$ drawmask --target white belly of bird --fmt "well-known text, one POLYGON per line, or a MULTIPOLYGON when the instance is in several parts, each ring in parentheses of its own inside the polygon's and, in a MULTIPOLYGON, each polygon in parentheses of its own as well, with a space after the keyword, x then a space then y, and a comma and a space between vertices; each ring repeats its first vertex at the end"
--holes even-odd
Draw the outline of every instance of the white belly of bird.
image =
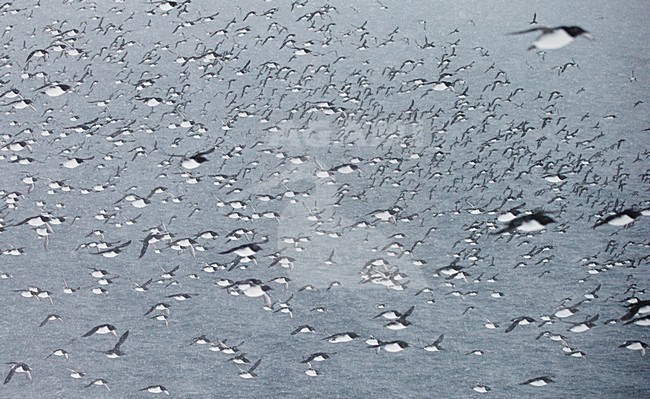
POLYGON ((404 348, 400 345, 397 343, 390 343, 392 344, 387 344, 383 346, 383 348, 385 351, 393 353, 402 351, 404 348))
POLYGON ((486 328, 491 329, 493 329, 498 328, 493 323, 489 322, 485 324, 484 324, 486 328))
POLYGON ((440 83, 437 83, 431 88, 435 91, 440 91, 451 90, 451 87, 447 85, 447 84, 443 82, 438 82, 440 83))
POLYGON ((635 220, 627 215, 622 215, 616 218, 615 218, 607 223, 613 226, 624 226, 633 222, 635 220))
POLYGON ((569 309, 563 309, 555 313, 555 316, 559 318, 565 318, 573 315, 575 313, 569 309))
POLYGON ((552 176, 546 176, 545 179, 547 181, 554 184, 559 183, 560 183, 564 180, 559 177, 560 176, 554 175, 550 175, 552 176))
POLYGON ((49 235, 48 229, 45 227, 38 227, 40 228, 36 228, 35 232, 36 230, 37 235, 44 237, 49 235))
POLYGON ((243 291, 244 295, 248 297, 259 297, 265 294, 265 293, 261 286, 252 286, 243 291))
POLYGON ((45 94, 51 97, 57 97, 65 93, 65 91, 58 86, 54 86, 47 89, 46 88, 45 94))
POLYGON ((73 169, 79 166, 80 164, 76 159, 73 159, 65 161, 62 165, 66 168, 71 169, 73 169))
POLYGON ((548 34, 544 34, 539 37, 534 43, 535 47, 542 50, 557 49, 561 48, 567 45, 575 39, 567 33, 563 29, 559 29, 554 32, 548 34))
POLYGON ((579 333, 584 332, 590 329, 587 325, 583 324, 578 324, 578 325, 571 327, 570 330, 572 332, 579 333))
POLYGON ((234 253, 241 257, 249 257, 255 254, 256 252, 249 248, 243 248, 236 251, 234 253))
POLYGON ((531 220, 529 221, 523 222, 519 227, 518 225, 517 230, 524 232, 533 232, 542 230, 545 228, 542 224, 535 220, 531 220))
POLYGON ((143 208, 148 204, 145 203, 147 202, 142 199, 138 199, 132 202, 131 203, 132 206, 138 209, 143 208))
POLYGON ((399 323, 395 322, 396 323, 390 323, 386 325, 387 328, 391 330, 402 330, 408 328, 403 324, 399 323))
POLYGON ((530 385, 537 387, 539 387, 547 385, 547 383, 543 380, 535 380, 530 383, 530 385))
POLYGON ((200 165, 201 164, 193 159, 188 159, 181 162, 181 166, 185 169, 191 170, 192 169, 198 168, 200 165))
POLYGON ((337 169, 338 172, 344 174, 348 174, 354 172, 355 170, 354 168, 348 165, 347 165, 337 169))

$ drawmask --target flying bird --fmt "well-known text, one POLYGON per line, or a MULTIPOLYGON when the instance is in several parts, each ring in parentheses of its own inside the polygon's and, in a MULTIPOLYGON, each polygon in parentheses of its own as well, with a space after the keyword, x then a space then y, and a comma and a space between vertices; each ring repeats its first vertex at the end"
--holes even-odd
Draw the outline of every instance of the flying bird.
POLYGON ((124 353, 120 348, 128 337, 129 335, 129 330, 126 330, 120 337, 118 341, 112 349, 103 352, 107 357, 112 358, 117 358, 122 356, 125 355, 125 351, 124 353))
POLYGON ((536 32, 542 33, 538 37, 528 49, 529 50, 545 50, 558 49, 564 47, 572 42, 577 37, 581 36, 590 40, 594 40, 592 35, 581 27, 575 26, 561 26, 552 28, 546 27, 537 27, 510 33, 511 35, 515 35, 536 32))
POLYGON ((650 214, 650 212, 646 211, 638 211, 634 209, 627 209, 622 211, 604 218, 595 224, 592 228, 596 228, 603 225, 608 224, 614 226, 620 227, 625 226, 635 221, 639 217, 646 214, 650 214))
POLYGON ((508 232, 509 233, 515 230, 525 233, 533 232, 543 230, 547 225, 555 222, 556 221, 544 213, 540 211, 530 214, 526 214, 515 218, 509 221, 506 227, 492 234, 500 234, 508 232))
POLYGON ((25 373, 27 377, 30 382, 32 380, 31 371, 32 371, 30 367, 26 364, 24 363, 15 362, 11 362, 7 364, 11 364, 12 366, 9 372, 4 381, 4 384, 6 384, 11 381, 11 380, 15 374, 16 373, 25 373))

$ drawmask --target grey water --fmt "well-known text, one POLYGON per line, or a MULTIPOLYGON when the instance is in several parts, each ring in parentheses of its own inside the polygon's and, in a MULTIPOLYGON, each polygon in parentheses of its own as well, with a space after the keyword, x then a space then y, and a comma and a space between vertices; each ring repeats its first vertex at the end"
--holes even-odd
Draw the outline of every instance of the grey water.
POLYGON ((643 308, 632 319, 621 319, 636 301, 647 301, 649 219, 648 168, 649 89, 647 4, 642 1, 511 2, 343 1, 17 1, 1 5, 0 138, 0 298, 4 311, 0 323, 1 398, 156 397, 146 388, 160 385, 175 398, 435 397, 648 398, 648 355, 621 346, 630 341, 649 342, 643 308), (510 35, 526 29, 580 25, 594 40, 580 36, 561 49, 528 49, 543 31, 510 35), (541 213, 553 221, 531 232, 502 218, 512 209, 521 222, 541 213), (390 330, 382 311, 407 312, 406 329, 390 330), (247 258, 223 251, 258 242, 261 249, 247 258), (397 353, 367 340, 373 337, 382 342, 400 341, 409 345, 397 353), (81 336, 102 323, 115 326, 116 334, 81 336), (349 342, 331 343, 327 337, 348 331, 359 336, 349 342), (273 305, 268 307, 245 283, 264 288, 273 305), (105 356, 127 330, 118 359, 105 356), (626 210, 634 214, 618 223, 599 223, 626 210), (323 361, 302 362, 319 351, 331 355, 323 361), (558 318, 557 311, 573 306, 574 315, 558 318), (252 379, 240 378, 260 358, 252 379), (544 387, 524 383, 542 377, 549 379, 544 387), (11 362, 29 365, 31 379, 11 362), (584 333, 569 329, 592 319, 584 333), (442 335, 438 351, 424 350, 442 335), (170 309, 146 312, 161 302, 170 309), (314 332, 292 332, 307 324, 314 332), (243 353, 248 365, 232 361, 243 353), (104 279, 89 274, 106 270, 104 279), (525 317, 531 324, 512 324, 525 317), (86 374, 72 379, 72 370, 86 374))

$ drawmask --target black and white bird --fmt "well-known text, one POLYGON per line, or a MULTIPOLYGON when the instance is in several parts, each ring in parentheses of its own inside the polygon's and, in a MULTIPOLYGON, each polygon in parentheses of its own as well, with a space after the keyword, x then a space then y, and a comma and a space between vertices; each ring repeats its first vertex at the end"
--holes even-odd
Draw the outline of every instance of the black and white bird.
POLYGON ((430 352, 437 352, 443 350, 445 350, 440 346, 444 338, 444 334, 441 334, 434 342, 423 347, 424 350, 430 352))
POLYGON ((532 378, 530 379, 521 383, 520 385, 529 385, 533 386, 538 387, 544 386, 549 384, 555 382, 553 379, 547 376, 540 376, 542 377, 532 378))
POLYGON ((577 37, 581 36, 591 40, 594 40, 591 34, 580 27, 576 26, 560 26, 558 27, 537 27, 510 33, 511 35, 515 35, 535 32, 539 32, 541 33, 532 45, 527 50, 549 50, 562 48, 569 44, 577 37))
POLYGON ((120 348, 127 338, 128 338, 129 334, 129 330, 126 330, 120 337, 118 341, 112 349, 103 352, 107 357, 112 358, 117 358, 122 356, 125 355, 125 351, 124 353, 120 348))
POLYGON ((385 327, 392 330, 401 330, 406 328, 412 323, 406 319, 412 314, 415 306, 412 306, 398 318, 387 323, 385 327))
POLYGON ((598 222, 593 226, 594 229, 598 227, 603 225, 608 224, 612 226, 622 227, 632 223, 638 218, 643 215, 650 215, 650 211, 640 211, 633 209, 627 209, 622 211, 606 217, 598 222))
POLYGON ((12 366, 9 372, 4 381, 4 385, 11 381, 15 373, 25 373, 27 377, 30 382, 32 380, 31 369, 27 364, 18 362, 9 362, 12 366))
POLYGON ((113 334, 117 339, 118 335, 117 337, 116 327, 110 324, 103 324, 96 326, 81 336, 84 337, 88 337, 94 334, 101 334, 99 335, 108 334, 113 334))
POLYGON ((637 316, 646 314, 650 312, 650 300, 641 300, 635 303, 627 305, 628 311, 621 318, 622 322, 623 321, 629 320, 637 316))
POLYGON ((249 244, 244 244, 227 250, 219 253, 220 254, 227 254, 234 253, 240 257, 249 257, 254 255, 258 252, 262 250, 262 246, 258 245, 262 243, 247 243, 249 244))
POLYGON ((352 332, 346 332, 342 333, 339 333, 331 335, 323 339, 331 343, 342 343, 349 342, 360 336, 356 333, 352 332))
POLYGON ((160 385, 153 385, 141 389, 138 391, 148 391, 146 392, 157 394, 162 393, 169 396, 169 392, 164 386, 160 385))
POLYGON ((181 167, 188 170, 196 169, 197 168, 209 160, 205 156, 210 154, 215 151, 216 147, 211 148, 211 149, 201 152, 195 154, 190 157, 186 158, 181 161, 181 167))
POLYGON ((540 211, 533 213, 520 216, 509 221, 506 227, 492 234, 510 233, 514 230, 524 233, 534 232, 544 230, 547 225, 556 222, 551 217, 540 211))
POLYGON ((528 325, 536 321, 530 317, 526 316, 522 316, 514 319, 513 319, 511 324, 505 331, 505 333, 508 333, 515 329, 516 327, 522 325, 520 326, 528 325))
POLYGON ((247 379, 251 379, 257 377, 258 375, 254 372, 256 368, 260 365, 262 359, 258 359, 248 370, 240 370, 239 376, 242 378, 247 379))
POLYGON ((619 348, 625 348, 631 350, 636 350, 641 352, 641 356, 645 356, 646 349, 649 349, 649 345, 648 344, 641 341, 635 340, 630 340, 632 341, 627 341, 620 345, 619 344, 619 348))
POLYGON ((409 347, 409 344, 403 341, 399 340, 389 341, 388 342, 378 341, 377 345, 370 345, 369 347, 374 349, 376 348, 378 352, 382 349, 387 352, 394 353, 399 352, 409 347))

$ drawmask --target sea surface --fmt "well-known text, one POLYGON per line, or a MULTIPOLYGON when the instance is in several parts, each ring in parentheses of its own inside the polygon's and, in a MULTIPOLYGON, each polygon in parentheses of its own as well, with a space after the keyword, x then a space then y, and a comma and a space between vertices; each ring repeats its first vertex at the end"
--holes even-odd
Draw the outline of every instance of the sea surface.
POLYGON ((626 226, 595 225, 617 212, 650 210, 648 129, 650 125, 649 10, 647 1, 354 1, 49 1, 13 1, 1 6, 0 111, 0 251, 0 360, 3 376, 0 398, 156 397, 145 388, 160 385, 174 398, 550 398, 650 398, 649 357, 620 346, 627 341, 650 342, 649 327, 620 320, 634 301, 648 300, 650 220, 642 214, 626 226), (540 33, 508 34, 525 29, 576 25, 590 32, 593 41, 581 36, 562 49, 526 51, 540 33), (523 232, 501 220, 512 209, 520 219, 542 214, 553 220, 539 231, 523 232), (390 330, 380 313, 390 310, 406 313, 406 329, 390 330), (243 281, 264 285, 273 307, 244 293, 243 281), (398 353, 364 342, 372 337, 382 342, 400 341, 409 345, 398 353), (253 242, 261 248, 249 259, 225 251, 253 242), (103 323, 115 326, 116 334, 81 336, 103 323), (359 335, 350 342, 330 343, 327 337, 346 332, 359 335), (127 330, 118 359, 105 356, 127 330), (319 351, 331 355, 324 362, 300 362, 319 351), (31 368, 30 380, 10 363, 23 362, 31 368), (523 384, 540 376, 553 380, 545 386, 523 384), (561 319, 555 313, 573 305, 575 314, 561 319), (260 358, 252 379, 240 378, 260 358), (568 329, 592 319, 584 333, 568 329), (158 303, 168 303, 171 311, 149 310, 158 303), (442 336, 438 351, 423 350, 442 336), (533 320, 527 325, 511 325, 523 316, 533 320), (235 364, 232 358, 243 354, 249 364, 235 364), (292 332, 308 324, 315 332, 292 332), (71 370, 86 373, 82 378, 71 378, 71 370))

